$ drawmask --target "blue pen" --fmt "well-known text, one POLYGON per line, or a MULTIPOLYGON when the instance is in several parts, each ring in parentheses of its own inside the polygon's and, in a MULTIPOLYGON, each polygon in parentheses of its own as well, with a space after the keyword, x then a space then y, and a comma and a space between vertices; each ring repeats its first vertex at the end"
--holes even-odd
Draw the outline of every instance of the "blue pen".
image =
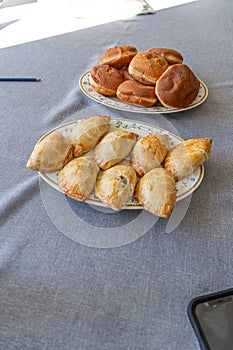
POLYGON ((36 82, 41 81, 41 78, 15 78, 11 77, 13 78, 0 78, 0 83, 1 81, 4 82, 36 82))

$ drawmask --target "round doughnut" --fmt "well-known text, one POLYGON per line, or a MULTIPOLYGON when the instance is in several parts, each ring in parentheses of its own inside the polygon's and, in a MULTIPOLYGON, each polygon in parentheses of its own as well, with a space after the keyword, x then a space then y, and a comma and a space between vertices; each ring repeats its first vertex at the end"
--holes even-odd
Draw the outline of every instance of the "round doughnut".
POLYGON ((110 48, 103 53, 99 58, 99 63, 100 65, 104 64, 108 64, 114 67, 119 68, 129 63, 132 59, 137 53, 137 49, 136 48, 132 46, 122 45, 123 46, 119 46, 110 48))
POLYGON ((159 100, 164 106, 174 108, 185 108, 193 102, 199 91, 200 83, 198 79, 187 65, 181 64, 174 64, 169 67, 158 80, 156 84, 155 93, 159 100))
POLYGON ((144 85, 136 81, 132 80, 127 80, 125 81, 119 85, 117 91, 117 97, 124 102, 132 105, 139 106, 150 107, 156 104, 157 100, 157 98, 155 95, 155 91, 154 87, 144 85))
POLYGON ((159 78, 169 66, 165 58, 153 52, 140 52, 132 59, 129 65, 128 70, 129 74, 136 80, 144 84, 149 85, 155 85, 157 80, 159 79, 159 78))
POLYGON ((128 71, 128 67, 125 67, 125 68, 121 70, 121 73, 125 81, 126 80, 134 80, 135 81, 131 75, 130 75, 128 71))
POLYGON ((124 80, 120 72, 115 68, 108 65, 98 65, 100 66, 95 66, 91 68, 89 80, 90 84, 95 91, 103 95, 108 96, 115 96, 116 94, 117 88, 123 81, 124 80))
POLYGON ((152 48, 147 51, 149 52, 153 52, 160 55, 166 59, 169 65, 175 64, 179 64, 183 62, 183 56, 177 51, 173 49, 167 48, 152 48))

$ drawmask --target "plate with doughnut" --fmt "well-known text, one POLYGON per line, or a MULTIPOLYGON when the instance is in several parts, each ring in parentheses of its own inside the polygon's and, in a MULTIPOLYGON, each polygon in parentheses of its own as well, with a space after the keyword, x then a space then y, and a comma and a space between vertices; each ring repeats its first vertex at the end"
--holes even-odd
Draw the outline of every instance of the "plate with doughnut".
POLYGON ((179 136, 157 126, 138 121, 107 116, 91 116, 80 120, 75 120, 52 129, 37 142, 27 162, 27 168, 38 172, 41 178, 58 191, 73 199, 94 205, 108 207, 114 210, 127 209, 144 209, 158 216, 165 217, 169 216, 176 202, 185 198, 198 188, 202 181, 204 174, 204 162, 209 159, 212 140, 208 138, 196 138, 183 141, 179 136))
POLYGON ((208 98, 208 89, 205 83, 198 78, 189 66, 183 62, 183 57, 177 50, 166 48, 153 48, 139 53, 135 47, 124 45, 115 47, 110 48, 100 55, 97 65, 92 67, 89 71, 85 72, 80 78, 79 85, 83 93, 96 102, 115 109, 132 112, 153 114, 158 113, 172 113, 184 111, 194 108, 202 104, 208 98))

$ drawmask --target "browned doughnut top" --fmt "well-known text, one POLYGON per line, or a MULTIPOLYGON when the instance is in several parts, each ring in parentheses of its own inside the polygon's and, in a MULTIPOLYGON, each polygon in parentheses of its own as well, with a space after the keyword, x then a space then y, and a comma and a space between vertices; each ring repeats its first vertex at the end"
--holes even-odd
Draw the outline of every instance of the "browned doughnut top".
POLYGON ((127 80, 118 86, 117 93, 117 97, 124 102, 132 105, 150 107, 154 105, 157 101, 157 99, 155 95, 155 91, 154 87, 144 85, 136 81, 132 80, 127 80))
POLYGON ((144 84, 149 85, 155 85, 156 82, 159 78, 169 66, 165 58, 153 52, 139 52, 131 61, 128 70, 130 75, 136 80, 144 84))
POLYGON ((100 65, 104 64, 108 64, 117 68, 119 68, 129 63, 132 59, 137 53, 137 49, 136 48, 132 46, 122 45, 123 46, 119 46, 110 48, 103 53, 99 58, 99 63, 100 65))
POLYGON ((89 81, 94 90, 103 95, 108 96, 113 96, 116 94, 117 88, 123 81, 123 78, 120 72, 115 68, 108 65, 98 65, 100 66, 95 66, 91 68, 89 81))
POLYGON ((149 52, 153 52, 160 55, 166 59, 169 65, 181 63, 183 62, 183 56, 177 51, 173 49, 167 48, 152 48, 147 51, 149 52))
POLYGON ((174 64, 169 67, 158 80, 156 84, 155 92, 159 100, 163 105, 167 107, 178 108, 184 108, 193 102, 199 91, 200 82, 188 66, 183 64, 174 64))

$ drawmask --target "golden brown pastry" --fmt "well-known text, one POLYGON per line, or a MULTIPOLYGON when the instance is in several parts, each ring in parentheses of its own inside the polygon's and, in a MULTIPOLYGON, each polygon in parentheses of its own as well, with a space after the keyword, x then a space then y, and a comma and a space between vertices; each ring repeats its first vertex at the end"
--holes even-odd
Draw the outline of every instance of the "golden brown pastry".
POLYGON ((172 108, 184 108, 190 105, 194 100, 199 92, 200 82, 188 66, 183 64, 174 64, 169 67, 160 77, 157 82, 155 92, 159 100, 164 106, 172 108))
POLYGON ((132 59, 129 65, 128 70, 129 74, 136 80, 144 84, 154 86, 159 78, 166 70, 169 66, 165 58, 153 52, 140 52, 132 59))
POLYGON ((167 153, 168 149, 168 135, 158 134, 148 134, 140 139, 135 145, 131 153, 130 157, 131 165, 135 170, 139 176, 142 176, 154 168, 159 167, 163 161, 167 153))
POLYGON ((135 186, 137 179, 136 173, 132 167, 125 165, 117 165, 99 174, 97 178, 95 189, 96 196, 105 204, 106 204, 113 209, 116 210, 122 209, 133 196, 135 186))
POLYGON ((48 135, 43 138, 40 142, 35 145, 34 149, 31 154, 26 166, 30 169, 42 172, 52 172, 61 169, 66 163, 72 159, 73 155, 73 150, 69 138, 65 137, 59 131, 54 131, 48 135))
POLYGON ((166 59, 169 65, 175 64, 179 63, 178 64, 183 62, 183 56, 177 51, 173 49, 167 48, 152 48, 147 51, 149 52, 153 52, 160 55, 166 59))
POLYGON ((90 84, 95 91, 103 95, 108 96, 114 96, 116 95, 117 87, 123 82, 123 78, 120 72, 115 68, 111 66, 107 65, 99 65, 91 68, 89 80, 90 84))
POLYGON ((190 139, 182 142, 175 146, 167 155, 164 161, 164 167, 174 178, 177 181, 186 176, 190 174, 199 166, 205 161, 209 159, 211 149, 212 139, 208 138, 196 138, 194 139, 190 139))
POLYGON ((173 177, 163 168, 155 168, 150 171, 140 178, 136 186, 135 195, 138 199, 140 203, 146 210, 155 215, 166 218, 169 216, 175 204, 176 200, 176 194, 175 181, 173 177))
POLYGON ((70 137, 71 143, 73 147, 73 152, 75 157, 77 157, 88 151, 92 149, 107 132, 109 128, 110 124, 110 116, 93 116, 88 118, 81 120, 72 130, 70 137))
POLYGON ((117 97, 124 102, 128 104, 139 106, 150 107, 156 104, 157 100, 157 98, 155 95, 155 91, 154 87, 145 85, 133 80, 127 80, 125 81, 119 85, 117 91, 117 97))
POLYGON ((128 156, 135 144, 139 136, 135 133, 124 130, 119 129, 114 131, 113 131, 104 136, 102 140, 98 143, 94 150, 94 158, 101 169, 105 170, 109 168, 118 163, 126 157, 128 156))
POLYGON ((99 63, 100 65, 105 64, 107 64, 117 68, 119 68, 129 63, 132 59, 137 53, 137 49, 135 47, 126 45, 123 45, 119 46, 110 48, 103 53, 100 57, 99 59, 99 63))
POLYGON ((90 157, 80 157, 72 160, 61 170, 58 176, 58 185, 61 190, 69 197, 81 201, 85 201, 89 196, 94 188, 99 168, 94 159, 90 157))

